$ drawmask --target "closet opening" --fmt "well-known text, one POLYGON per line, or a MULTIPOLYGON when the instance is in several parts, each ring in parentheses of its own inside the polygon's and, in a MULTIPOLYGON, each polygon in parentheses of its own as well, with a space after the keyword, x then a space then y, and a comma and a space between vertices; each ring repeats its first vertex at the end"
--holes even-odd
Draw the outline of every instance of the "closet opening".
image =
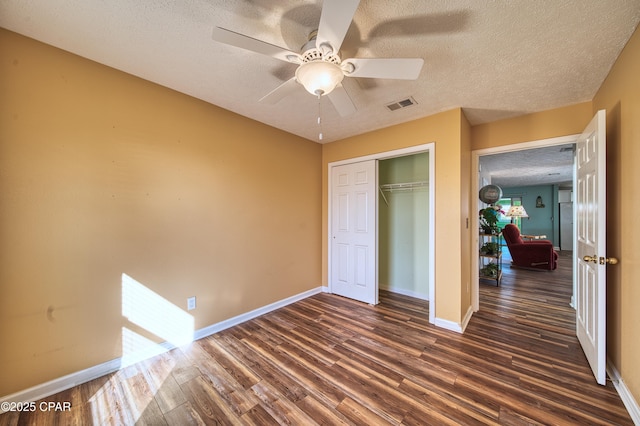
POLYGON ((429 151, 414 154, 378 160, 379 201, 378 206, 378 284, 380 289, 429 301, 430 264, 429 260, 430 240, 429 224, 430 220, 429 151))

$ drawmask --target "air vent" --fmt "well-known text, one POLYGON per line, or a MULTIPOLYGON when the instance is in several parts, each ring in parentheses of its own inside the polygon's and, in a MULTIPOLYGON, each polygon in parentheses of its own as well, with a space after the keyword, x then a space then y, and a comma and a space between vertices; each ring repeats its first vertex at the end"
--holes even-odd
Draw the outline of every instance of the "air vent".
POLYGON ((411 97, 405 99, 388 104, 386 106, 390 111, 394 111, 411 106, 417 104, 417 102, 411 97))

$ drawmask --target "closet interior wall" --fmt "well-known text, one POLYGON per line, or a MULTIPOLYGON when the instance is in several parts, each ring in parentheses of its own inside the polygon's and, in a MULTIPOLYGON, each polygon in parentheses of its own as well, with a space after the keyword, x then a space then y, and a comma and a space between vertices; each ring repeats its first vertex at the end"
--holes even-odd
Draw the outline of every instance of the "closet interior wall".
POLYGON ((378 214, 379 232, 378 250, 379 262, 379 288, 422 299, 428 300, 429 290, 429 226, 429 189, 428 185, 429 167, 428 152, 379 161, 379 210, 378 214))

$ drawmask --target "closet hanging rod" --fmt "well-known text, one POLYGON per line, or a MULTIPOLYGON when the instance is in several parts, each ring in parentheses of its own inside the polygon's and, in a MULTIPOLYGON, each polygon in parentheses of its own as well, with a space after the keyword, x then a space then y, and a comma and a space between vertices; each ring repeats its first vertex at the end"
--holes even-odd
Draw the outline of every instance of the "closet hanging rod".
POLYGON ((380 190, 383 191, 406 190, 412 190, 418 188, 426 187, 428 185, 428 181, 417 181, 415 182, 408 182, 400 183, 386 184, 380 185, 380 190))

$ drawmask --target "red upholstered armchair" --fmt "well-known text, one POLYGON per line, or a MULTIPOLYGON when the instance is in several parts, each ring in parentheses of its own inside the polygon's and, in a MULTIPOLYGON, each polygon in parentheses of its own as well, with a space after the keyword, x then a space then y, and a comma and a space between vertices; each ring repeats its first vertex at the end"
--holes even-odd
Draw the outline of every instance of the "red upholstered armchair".
POLYGON ((522 267, 546 270, 556 270, 558 255, 553 248, 553 244, 548 240, 523 241, 518 228, 512 224, 506 224, 502 232, 504 238, 512 258, 512 265, 522 267))

